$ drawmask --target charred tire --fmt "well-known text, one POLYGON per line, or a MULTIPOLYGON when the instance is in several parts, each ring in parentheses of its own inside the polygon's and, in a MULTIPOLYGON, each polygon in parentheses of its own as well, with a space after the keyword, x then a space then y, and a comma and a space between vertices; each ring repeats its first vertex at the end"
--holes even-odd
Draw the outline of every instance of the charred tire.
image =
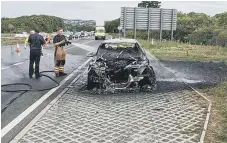
POLYGON ((94 75, 94 71, 92 70, 91 69, 88 73, 87 84, 87 89, 93 89, 95 86, 95 82, 93 82, 92 76, 94 75))
POLYGON ((140 82, 139 80, 139 85, 141 88, 146 85, 151 85, 149 86, 155 87, 156 85, 156 78, 155 73, 152 67, 150 66, 149 66, 144 70, 143 74, 148 74, 148 76, 143 78, 140 82))
POLYGON ((98 37, 95 37, 95 40, 98 40, 98 37))
POLYGON ((100 89, 105 89, 106 87, 104 83, 94 82, 92 80, 88 80, 87 85, 87 89, 90 90, 95 88, 100 89))
POLYGON ((97 81, 96 79, 95 83, 93 79, 95 78, 99 79, 99 78, 95 72, 96 71, 90 70, 88 73, 87 85, 87 89, 89 90, 94 88, 101 89, 105 89, 106 88, 105 83, 103 80, 99 80, 97 81))
POLYGON ((88 79, 87 84, 87 89, 89 90, 94 88, 95 87, 95 83, 92 81, 88 79))

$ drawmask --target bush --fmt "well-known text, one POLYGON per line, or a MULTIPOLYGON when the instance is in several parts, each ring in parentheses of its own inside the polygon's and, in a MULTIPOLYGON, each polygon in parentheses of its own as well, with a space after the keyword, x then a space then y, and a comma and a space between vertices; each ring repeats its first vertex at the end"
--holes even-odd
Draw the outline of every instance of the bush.
POLYGON ((57 31, 57 28, 60 27, 65 27, 65 25, 62 18, 57 17, 53 16, 41 15, 33 15, 31 16, 25 16, 14 18, 6 18, 2 19, 1 29, 2 29, 1 33, 7 33, 8 31, 8 25, 11 24, 14 26, 14 31, 11 32, 28 32, 37 28, 41 31, 50 32, 57 31))

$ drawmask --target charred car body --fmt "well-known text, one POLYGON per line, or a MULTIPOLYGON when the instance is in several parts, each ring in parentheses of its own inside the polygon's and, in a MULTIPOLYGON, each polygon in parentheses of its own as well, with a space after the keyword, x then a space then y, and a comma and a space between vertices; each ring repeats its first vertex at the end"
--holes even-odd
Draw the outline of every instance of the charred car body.
POLYGON ((88 69, 87 88, 90 89, 106 89, 110 88, 119 89, 137 89, 135 88, 144 89, 153 89, 156 85, 156 79, 155 74, 153 68, 149 65, 149 61, 147 57, 143 48, 139 44, 136 40, 132 39, 109 39, 111 40, 106 40, 101 43, 96 53, 90 53, 90 56, 94 56, 93 60, 90 64, 88 69))

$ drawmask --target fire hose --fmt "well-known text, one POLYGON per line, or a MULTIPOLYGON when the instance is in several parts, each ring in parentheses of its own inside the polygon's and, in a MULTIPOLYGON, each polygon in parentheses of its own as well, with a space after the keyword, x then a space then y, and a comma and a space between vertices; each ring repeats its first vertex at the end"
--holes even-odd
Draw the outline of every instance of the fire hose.
MULTIPOLYGON (((46 75, 42 73, 55 72, 53 71, 43 71, 39 73, 42 76, 44 76, 55 82, 57 84, 53 87, 40 89, 34 89, 31 87, 33 86, 27 83, 19 83, 7 84, 1 85, 1 88, 9 86, 18 85, 23 85, 28 87, 28 89, 11 90, 5 90, 1 89, 2 92, 22 92, 22 93, 12 99, 1 109, 1 113, 3 113, 10 105, 11 104, 18 98, 24 94, 30 91, 43 91, 50 90, 59 86, 61 84, 58 81, 51 77, 47 75, 46 75)), ((66 45, 71 44, 71 42, 64 40, 60 41, 59 44, 67 43, 65 44, 68 44, 66 45)), ((55 51, 55 57, 56 55, 56 49, 55 51)), ((43 55, 42 52, 41 54, 43 55)))
POLYGON ((58 81, 51 77, 47 75, 43 74, 44 73, 55 72, 53 71, 43 71, 39 73, 41 74, 39 75, 44 76, 55 82, 57 84, 53 87, 40 89, 33 89, 32 85, 31 85, 27 83, 17 83, 7 84, 1 85, 1 88, 9 86, 18 85, 23 85, 28 87, 28 89, 11 90, 5 90, 1 89, 2 92, 23 92, 21 93, 17 96, 12 99, 1 109, 1 113, 3 113, 10 105, 11 104, 18 98, 24 94, 30 91, 43 91, 50 90, 59 86, 61 84, 58 81))

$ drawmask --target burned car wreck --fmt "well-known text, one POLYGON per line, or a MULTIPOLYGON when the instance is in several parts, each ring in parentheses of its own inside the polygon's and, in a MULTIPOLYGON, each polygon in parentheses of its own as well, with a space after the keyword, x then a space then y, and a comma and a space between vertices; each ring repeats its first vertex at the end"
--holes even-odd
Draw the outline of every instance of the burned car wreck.
POLYGON ((128 89, 133 90, 137 89, 144 90, 148 90, 146 89, 153 90, 156 85, 156 79, 155 74, 153 68, 149 65, 149 61, 147 57, 143 48, 139 44, 136 40, 132 39, 109 39, 111 40, 106 40, 102 42, 98 48, 97 52, 95 54, 89 55, 94 57, 88 68, 87 89, 102 89, 106 90, 110 89, 119 90, 123 90, 128 89))

